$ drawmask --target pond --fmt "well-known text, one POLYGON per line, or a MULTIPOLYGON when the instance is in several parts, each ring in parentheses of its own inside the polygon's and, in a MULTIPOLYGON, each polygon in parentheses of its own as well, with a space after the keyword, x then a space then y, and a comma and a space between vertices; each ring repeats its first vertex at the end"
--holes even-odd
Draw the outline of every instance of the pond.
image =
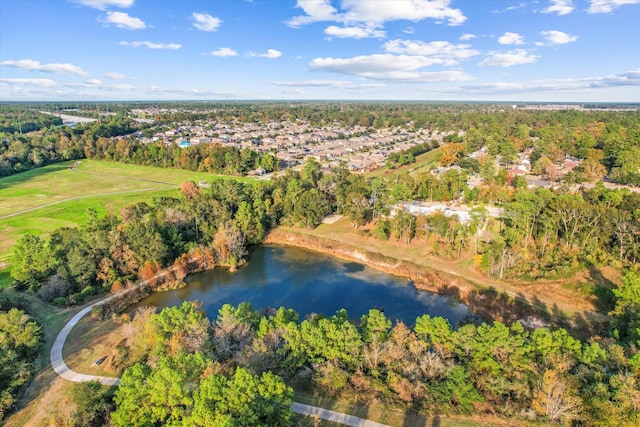
POLYGON ((152 305, 161 308, 178 305, 184 300, 199 301, 210 319, 215 319, 220 308, 226 303, 236 306, 243 301, 251 303, 254 308, 262 311, 282 306, 296 310, 302 319, 313 313, 329 316, 344 307, 352 319, 358 319, 372 308, 382 309, 391 321, 400 320, 409 325, 413 325, 417 317, 424 314, 446 317, 454 327, 458 322, 466 320, 471 314, 467 306, 435 294, 417 290, 408 279, 380 272, 358 263, 344 261, 332 256, 296 247, 268 245, 257 247, 251 251, 247 264, 234 273, 222 268, 193 274, 186 279, 188 286, 177 290, 155 293, 131 307, 131 311, 141 305, 152 305))

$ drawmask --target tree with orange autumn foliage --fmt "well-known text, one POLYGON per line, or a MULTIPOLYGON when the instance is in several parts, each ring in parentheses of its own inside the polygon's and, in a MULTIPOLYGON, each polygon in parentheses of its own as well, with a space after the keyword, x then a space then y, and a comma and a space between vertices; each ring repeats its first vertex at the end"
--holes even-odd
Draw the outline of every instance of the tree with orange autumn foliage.
POLYGON ((450 166, 458 161, 461 154, 464 150, 463 144, 459 143, 447 143, 440 146, 441 151, 441 155, 439 161, 441 166, 446 167, 450 166))
POLYGON ((154 261, 148 261, 138 270, 138 277, 142 280, 147 280, 151 288, 157 287, 158 282, 158 278, 157 276, 161 269, 160 265, 154 261))

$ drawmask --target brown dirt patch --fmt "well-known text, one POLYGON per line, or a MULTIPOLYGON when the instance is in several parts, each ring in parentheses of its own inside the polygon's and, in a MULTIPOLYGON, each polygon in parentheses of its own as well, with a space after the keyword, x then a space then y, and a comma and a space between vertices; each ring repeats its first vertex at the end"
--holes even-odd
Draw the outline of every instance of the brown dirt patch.
POLYGON ((115 376, 119 374, 111 369, 111 359, 118 344, 125 338, 119 324, 112 320, 97 320, 87 316, 80 321, 73 329, 63 349, 63 355, 66 363, 73 370, 80 373, 103 376, 115 376), (108 357, 99 365, 95 365, 94 362, 104 357, 108 357))

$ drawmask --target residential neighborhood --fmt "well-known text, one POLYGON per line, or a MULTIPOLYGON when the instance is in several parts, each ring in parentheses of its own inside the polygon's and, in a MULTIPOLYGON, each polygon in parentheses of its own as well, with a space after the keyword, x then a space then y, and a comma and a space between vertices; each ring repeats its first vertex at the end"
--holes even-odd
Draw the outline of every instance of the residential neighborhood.
MULTIPOLYGON (((415 145, 435 141, 439 145, 450 132, 443 132, 424 130, 411 131, 404 128, 375 129, 358 126, 346 128, 336 124, 332 126, 315 127, 304 121, 277 120, 266 123, 223 123, 219 122, 205 123, 192 122, 181 124, 166 130, 159 130, 151 136, 143 136, 142 131, 137 134, 142 143, 169 144, 177 143, 182 148, 200 144, 218 144, 235 146, 239 148, 250 148, 257 151, 274 153, 284 167, 290 167, 304 162, 310 157, 314 157, 317 161, 330 165, 345 161, 352 172, 363 172, 375 169, 384 165, 389 154, 407 149, 415 145)), ((150 109, 130 111, 135 117, 149 117, 155 114, 165 114, 169 111, 157 111, 150 109)))

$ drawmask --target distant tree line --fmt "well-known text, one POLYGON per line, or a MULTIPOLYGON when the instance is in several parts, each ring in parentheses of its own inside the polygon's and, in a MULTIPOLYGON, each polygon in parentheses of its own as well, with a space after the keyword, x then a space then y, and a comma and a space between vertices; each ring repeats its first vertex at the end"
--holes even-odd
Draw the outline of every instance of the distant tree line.
POLYGON ((12 134, 17 133, 24 134, 53 126, 58 126, 62 125, 62 119, 56 116, 40 113, 36 111, 24 109, 0 109, 0 134, 12 134))
MULTIPOLYGON (((115 154, 116 141, 107 138, 127 135, 137 130, 151 132, 154 127, 220 123, 229 124, 260 123, 264 124, 274 121, 304 122, 317 127, 336 126, 347 128, 359 126, 369 129, 393 128, 398 129, 451 132, 448 143, 463 143, 466 155, 486 146, 491 157, 499 156, 506 165, 514 163, 518 153, 527 148, 533 151, 531 159, 538 172, 552 171, 548 166, 560 162, 566 154, 585 160, 577 172, 565 178, 579 182, 601 179, 606 173, 613 182, 640 186, 640 111, 552 111, 522 110, 494 104, 358 102, 344 104, 327 102, 306 103, 210 103, 209 104, 167 103, 156 104, 136 103, 115 104, 108 106, 115 113, 95 123, 77 126, 73 129, 55 126, 60 124, 57 117, 38 113, 19 104, 0 105, 0 117, 5 125, 0 131, 0 176, 26 170, 56 161, 83 157, 114 158, 139 164, 147 162, 208 170, 203 163, 206 157, 196 152, 184 156, 196 158, 179 160, 176 153, 167 155, 167 148, 146 149, 131 158, 139 149, 133 140, 128 141, 133 149, 115 154), (162 107, 154 116, 154 125, 134 124, 126 115, 132 108, 162 107), (23 119, 26 126, 20 135, 19 129, 23 119), (63 136, 71 141, 59 142, 63 136), (109 140, 96 142, 101 136, 109 140)), ((235 174, 245 173, 247 168, 239 167, 237 159, 229 159, 216 172, 228 170, 235 174)), ((63 109, 65 104, 44 104, 41 109, 63 109)), ((418 153, 406 153, 395 159, 402 163, 418 153)))
POLYGON ((8 112, 0 110, 0 118, 19 113, 21 119, 26 115, 36 115, 38 119, 38 125, 28 133, 24 129, 20 132, 8 128, 0 132, 0 177, 14 174, 61 161, 85 158, 85 146, 88 142, 101 138, 105 139, 133 133, 132 121, 121 116, 112 116, 107 122, 79 125, 75 127, 63 126, 59 118, 49 115, 32 111, 8 112))
POLYGON ((94 140, 89 138, 84 145, 84 153, 89 159, 109 160, 142 165, 171 168, 175 168, 231 175, 245 175, 251 171, 261 167, 266 172, 271 172, 279 169, 278 160, 272 152, 258 152, 249 148, 241 149, 234 145, 204 144, 181 148, 176 144, 143 144, 136 138, 122 138, 115 142, 102 136, 94 140))

